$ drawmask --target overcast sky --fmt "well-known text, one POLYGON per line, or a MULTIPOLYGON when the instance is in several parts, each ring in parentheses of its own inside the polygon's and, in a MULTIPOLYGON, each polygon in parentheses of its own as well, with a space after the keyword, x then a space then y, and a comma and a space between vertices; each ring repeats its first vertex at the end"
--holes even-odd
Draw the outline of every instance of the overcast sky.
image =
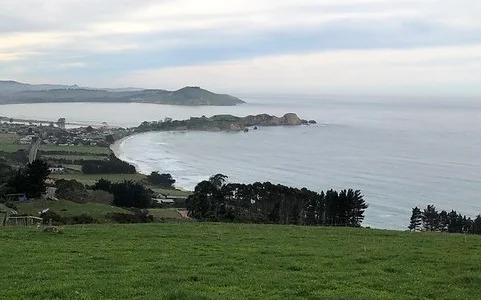
POLYGON ((151 87, 175 89, 188 85, 197 85, 220 92, 248 92, 421 94, 481 95, 481 0, 201 0, 1 0, 0 17, 0 78, 35 83, 59 83, 98 87, 151 87))

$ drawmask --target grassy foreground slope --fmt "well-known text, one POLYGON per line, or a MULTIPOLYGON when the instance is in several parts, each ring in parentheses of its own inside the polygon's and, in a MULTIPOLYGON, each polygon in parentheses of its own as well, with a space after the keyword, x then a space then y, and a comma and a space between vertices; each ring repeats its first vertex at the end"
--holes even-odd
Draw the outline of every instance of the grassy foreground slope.
POLYGON ((2 269, 0 273, 0 298, 7 299, 265 299, 481 299, 481 237, 463 235, 421 234, 363 229, 291 227, 285 226, 192 223, 166 223, 142 225, 102 225, 65 227, 63 234, 47 234, 35 228, 4 228, 0 230, 2 269))

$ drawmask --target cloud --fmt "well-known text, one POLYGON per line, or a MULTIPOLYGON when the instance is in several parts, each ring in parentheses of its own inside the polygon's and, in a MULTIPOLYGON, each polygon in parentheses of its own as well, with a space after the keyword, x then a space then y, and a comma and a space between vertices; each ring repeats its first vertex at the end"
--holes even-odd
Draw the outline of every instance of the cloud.
MULTIPOLYGON (((458 84, 478 86, 481 75, 481 44, 475 46, 430 48, 395 50, 358 50, 321 52, 297 55, 277 55, 244 60, 228 61, 214 64, 184 67, 177 67, 138 72, 124 79, 124 84, 135 85, 161 86, 173 89, 178 88, 182 84, 194 84, 224 91, 257 92, 265 90, 265 86, 270 86, 275 92, 307 92, 314 93, 337 92, 370 92, 395 90, 404 87, 415 86, 428 89, 433 85, 454 85, 458 84)), ((477 92, 481 93, 479 86, 477 92)), ((432 93, 432 90, 425 90, 432 93)))
MULTIPOLYGON (((0 15, 0 70, 5 74, 24 74, 19 78, 50 78, 60 80, 74 80, 81 84, 91 81, 112 86, 117 76, 126 78, 128 84, 144 85, 139 79, 145 74, 161 74, 157 83, 162 87, 162 83, 179 86, 199 82, 203 85, 235 88, 241 79, 242 84, 257 89, 271 89, 280 83, 302 89, 313 86, 336 88, 351 86, 360 89, 364 86, 394 85, 399 76, 398 84, 459 83, 461 78, 472 82, 464 73, 476 74, 480 63, 472 56, 466 57, 466 49, 476 49, 481 42, 481 0, 246 0, 242 1, 198 0, 49 0, 3 0, 0 15), (225 73, 231 81, 215 79, 225 73), (457 69, 461 74, 441 74, 457 69), (370 77, 362 77, 364 70, 369 70, 370 77), (441 56, 427 57, 440 50, 441 56), (384 56, 395 57, 396 62, 389 60, 384 56), (173 72, 169 79, 166 72, 173 72)), ((151 78, 145 76, 146 84, 154 83, 151 78)))

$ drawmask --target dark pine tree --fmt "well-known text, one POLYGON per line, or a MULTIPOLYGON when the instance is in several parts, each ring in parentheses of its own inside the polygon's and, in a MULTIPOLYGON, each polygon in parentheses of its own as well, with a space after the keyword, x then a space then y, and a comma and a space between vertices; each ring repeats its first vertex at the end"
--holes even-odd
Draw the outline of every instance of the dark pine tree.
POLYGON ((462 233, 463 231, 463 217, 455 211, 453 210, 449 213, 448 214, 448 229, 447 229, 449 233, 462 233))
POLYGON ((306 189, 302 189, 301 192, 302 192, 302 196, 305 198, 304 203, 306 204, 304 209, 305 215, 304 224, 309 226, 313 226, 316 225, 316 216, 317 200, 318 200, 315 193, 311 193, 306 189))
POLYGON ((351 204, 351 210, 349 216, 349 226, 358 227, 360 227, 364 219, 364 213, 368 206, 366 203, 360 190, 353 191, 351 188, 348 192, 348 197, 349 201, 351 204))
POLYGON ((446 232, 448 230, 449 224, 449 220, 448 213, 444 210, 439 213, 439 225, 438 230, 442 232, 446 232))
POLYGON ((481 215, 478 215, 474 221, 473 226, 473 233, 475 234, 479 234, 477 235, 481 234, 481 215))
POLYGON ((417 231, 421 229, 423 215, 421 210, 417 207, 416 207, 412 209, 412 213, 410 223, 411 224, 407 227, 412 231, 417 231))
POLYGON ((428 231, 436 231, 439 227, 439 214, 435 207, 432 205, 428 205, 423 214, 423 225, 425 230, 428 231))
POLYGON ((326 223, 326 210, 325 195, 324 191, 321 191, 321 195, 320 193, 316 198, 316 224, 319 225, 325 225, 326 223))
POLYGON ((46 188, 45 181, 50 173, 48 164, 41 160, 36 160, 29 164, 28 164, 26 168, 17 172, 14 176, 10 178, 7 185, 18 193, 26 193, 28 198, 37 198, 41 196, 41 194, 45 192, 46 188))

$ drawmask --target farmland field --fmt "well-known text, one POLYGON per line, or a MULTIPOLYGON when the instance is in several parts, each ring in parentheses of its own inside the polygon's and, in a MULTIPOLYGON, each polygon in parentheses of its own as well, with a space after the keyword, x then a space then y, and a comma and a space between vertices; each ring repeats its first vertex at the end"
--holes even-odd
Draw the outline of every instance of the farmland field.
POLYGON ((12 153, 10 152, 15 152, 18 150, 24 149, 28 149, 29 145, 22 145, 18 144, 18 141, 20 137, 16 134, 0 134, 0 152, 7 152, 12 153))
POLYGON ((120 182, 124 180, 140 181, 145 179, 146 176, 138 173, 132 174, 86 174, 81 173, 77 174, 52 174, 48 177, 59 179, 73 180, 72 179, 79 181, 83 184, 92 185, 100 179, 102 178, 114 182, 120 182))
POLYGON ((105 222, 105 214, 114 212, 123 213, 130 213, 129 211, 118 207, 97 203, 91 203, 81 204, 65 200, 54 201, 42 199, 43 200, 33 200, 17 204, 18 212, 22 214, 37 215, 39 211, 48 208, 53 211, 64 217, 69 217, 78 216, 82 214, 86 214, 92 216, 97 222, 105 222))
POLYGON ((430 234, 347 228, 324 228, 266 225, 219 224, 184 222, 135 225, 112 225, 66 226, 61 234, 45 233, 39 228, 0 228, 2 267, 0 278, 0 299, 350 299, 481 299, 481 236, 434 233, 430 234))

